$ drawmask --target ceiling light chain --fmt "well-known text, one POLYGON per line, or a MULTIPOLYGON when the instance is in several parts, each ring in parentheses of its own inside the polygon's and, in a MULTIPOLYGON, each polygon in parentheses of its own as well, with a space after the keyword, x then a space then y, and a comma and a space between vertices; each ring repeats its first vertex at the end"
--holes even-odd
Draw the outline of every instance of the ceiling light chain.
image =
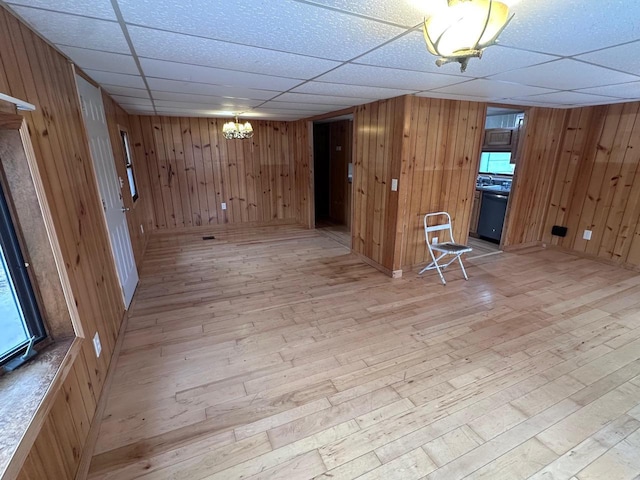
POLYGON ((231 121, 224 124, 223 127, 223 136, 227 139, 248 139, 252 137, 254 133, 252 126, 248 121, 243 124, 239 123, 237 114, 235 117, 235 122, 231 121))
POLYGON ((448 5, 446 9, 424 20, 423 33, 429 52, 439 57, 435 64, 441 66, 447 63, 456 62, 460 63, 462 73, 466 70, 470 58, 481 58, 483 53, 484 49, 497 43, 497 38, 512 19, 514 15, 509 15, 509 7, 503 2, 496 0, 448 0, 448 5))

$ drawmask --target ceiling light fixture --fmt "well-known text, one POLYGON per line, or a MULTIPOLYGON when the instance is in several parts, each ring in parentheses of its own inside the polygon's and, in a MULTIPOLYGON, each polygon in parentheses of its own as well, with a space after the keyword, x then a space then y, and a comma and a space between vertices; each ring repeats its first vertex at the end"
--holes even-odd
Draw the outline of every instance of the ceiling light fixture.
POLYGON ((243 124, 238 122, 238 116, 235 117, 235 122, 231 121, 224 124, 223 127, 223 134, 226 139, 248 139, 252 137, 254 133, 251 125, 248 121, 243 124))
POLYGON ((481 58, 484 49, 497 43, 497 38, 514 16, 509 14, 509 8, 505 3, 495 0, 448 0, 447 8, 425 19, 423 31, 428 50, 434 55, 441 57, 435 62, 439 66, 453 62, 461 63, 461 73, 466 70, 470 58, 481 58))

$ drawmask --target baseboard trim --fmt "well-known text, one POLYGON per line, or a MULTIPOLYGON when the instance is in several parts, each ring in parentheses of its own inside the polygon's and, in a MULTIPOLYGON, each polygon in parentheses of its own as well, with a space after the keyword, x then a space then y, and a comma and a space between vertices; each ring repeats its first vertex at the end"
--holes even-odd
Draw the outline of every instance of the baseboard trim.
POLYGON ((505 252, 515 252, 526 249, 536 247, 542 247, 543 243, 539 241, 532 241, 534 242, 529 242, 521 244, 512 245, 506 246, 502 246, 501 249, 505 252))
POLYGON ((352 253, 365 263, 369 265, 383 273, 388 276, 392 278, 401 278, 403 273, 402 270, 392 270, 376 262, 370 258, 360 253, 356 252, 352 250, 352 253))
POLYGON ((628 270, 636 272, 640 272, 640 266, 599 257, 595 255, 568 249, 560 246, 541 243, 541 247, 547 249, 562 252, 579 258, 583 258, 593 260, 597 262, 611 266, 619 267, 628 270))
POLYGON ((111 387, 118 358, 121 351, 129 317, 128 312, 125 312, 120 328, 105 380, 87 438, 83 447, 78 468, 76 472, 75 480, 86 480, 88 475, 92 457, 96 445, 101 424, 107 402, 108 393, 111 387))

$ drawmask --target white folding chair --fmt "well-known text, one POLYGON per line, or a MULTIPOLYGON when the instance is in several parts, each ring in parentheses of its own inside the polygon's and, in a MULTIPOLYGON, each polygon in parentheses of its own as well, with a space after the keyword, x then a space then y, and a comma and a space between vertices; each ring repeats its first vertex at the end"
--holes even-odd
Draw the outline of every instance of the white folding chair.
POLYGON ((450 215, 446 212, 427 213, 424 217, 424 226, 425 238, 427 246, 432 262, 419 272, 420 275, 426 271, 436 269, 443 284, 446 285, 446 281, 443 275, 442 271, 457 259, 464 275, 465 280, 469 280, 467 274, 461 259, 462 254, 473 251, 468 245, 456 244, 453 235, 450 215), (443 232, 438 235, 443 236, 447 230, 449 237, 448 241, 442 241, 444 238, 439 238, 437 242, 432 243, 429 234, 433 232, 443 232), (454 257, 448 263, 442 264, 437 263, 444 257, 449 255, 454 257), (437 217, 446 217, 446 223, 435 223, 429 224, 430 219, 433 223, 437 217), (434 252, 438 252, 437 258, 434 252))

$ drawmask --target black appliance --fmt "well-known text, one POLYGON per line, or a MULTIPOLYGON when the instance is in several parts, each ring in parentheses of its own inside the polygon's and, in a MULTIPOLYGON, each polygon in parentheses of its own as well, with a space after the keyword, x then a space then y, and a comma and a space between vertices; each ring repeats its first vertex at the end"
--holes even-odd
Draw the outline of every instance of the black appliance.
POLYGON ((504 220, 505 218, 508 200, 508 194, 485 192, 482 195, 482 200, 480 213, 477 232, 479 236, 487 238, 499 242, 501 238, 504 220))

